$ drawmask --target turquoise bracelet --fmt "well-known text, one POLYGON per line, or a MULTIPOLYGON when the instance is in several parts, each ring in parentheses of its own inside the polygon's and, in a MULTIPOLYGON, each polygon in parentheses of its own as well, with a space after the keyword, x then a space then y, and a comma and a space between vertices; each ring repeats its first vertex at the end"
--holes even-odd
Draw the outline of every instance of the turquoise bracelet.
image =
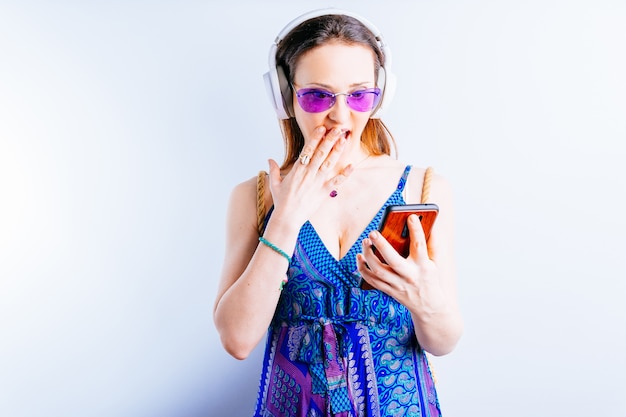
MULTIPOLYGON (((278 247, 270 242, 266 239, 263 237, 259 237, 259 241, 273 250, 284 257, 288 262, 290 265, 291 263, 291 258, 288 254, 278 247)), ((281 283, 279 289, 280 290, 282 291, 286 283, 288 282, 286 276, 285 278, 281 283)))
POLYGON ((287 260, 290 265, 291 263, 291 257, 284 251, 263 237, 259 237, 259 241, 267 246, 276 252, 281 255, 287 260))

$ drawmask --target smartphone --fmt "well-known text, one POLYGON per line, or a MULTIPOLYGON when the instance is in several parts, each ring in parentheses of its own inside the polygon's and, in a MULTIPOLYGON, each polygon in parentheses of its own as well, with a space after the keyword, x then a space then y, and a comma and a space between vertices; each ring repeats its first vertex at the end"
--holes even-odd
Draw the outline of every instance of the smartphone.
MULTIPOLYGON (((387 207, 379 226, 379 230, 381 234, 402 256, 407 257, 409 253, 410 242, 407 221, 408 217, 412 214, 418 214, 427 242, 438 213, 439 209, 437 205, 432 203, 426 204, 391 205, 387 207)), ((385 261, 374 247, 374 251, 381 261, 385 261)))

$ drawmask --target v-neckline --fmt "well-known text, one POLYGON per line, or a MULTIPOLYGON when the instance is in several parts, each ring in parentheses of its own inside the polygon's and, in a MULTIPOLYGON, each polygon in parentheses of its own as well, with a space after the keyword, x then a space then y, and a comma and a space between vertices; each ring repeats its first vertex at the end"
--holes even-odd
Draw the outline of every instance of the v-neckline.
MULTIPOLYGON (((385 201, 376 213, 371 219, 346 252, 341 257, 341 253, 338 259, 332 254, 312 223, 308 220, 305 222, 304 226, 309 228, 321 247, 323 248, 328 257, 334 260, 338 264, 342 264, 345 259, 352 259, 348 257, 355 249, 355 248, 372 229, 372 225, 376 219, 381 217, 384 210, 398 191, 397 188, 385 201)), ((401 203, 405 203, 401 195, 399 196, 401 203)))
POLYGON ((307 227, 309 228, 329 258, 333 260, 337 264, 343 264, 344 259, 352 259, 352 257, 348 258, 348 256, 354 251, 357 244, 360 244, 366 234, 372 230, 372 225, 375 220, 381 218, 383 210, 389 205, 396 194, 400 204, 405 204, 405 203, 402 193, 405 187, 407 179, 411 169, 411 165, 406 165, 395 189, 387 198, 376 213, 370 220, 346 252, 341 257, 341 250, 340 250, 338 259, 332 254, 312 223, 308 219, 304 224, 301 233, 307 227))
MULTIPOLYGON (((372 223, 376 220, 382 218, 382 212, 388 205, 392 203, 392 199, 397 195, 397 204, 405 204, 405 201, 402 195, 407 179, 412 167, 411 165, 407 165, 404 170, 398 182, 397 187, 388 197, 370 221, 345 253, 344 255, 337 258, 330 252, 326 244, 322 239, 313 225, 309 220, 305 222, 299 232, 298 238, 299 242, 305 229, 309 228, 328 257, 333 260, 336 265, 340 265, 343 264, 345 259, 356 259, 353 257, 347 257, 354 251, 357 244, 360 244, 366 234, 372 230, 372 223)), ((265 222, 266 224, 273 211, 274 206, 272 205, 265 218, 265 222)))

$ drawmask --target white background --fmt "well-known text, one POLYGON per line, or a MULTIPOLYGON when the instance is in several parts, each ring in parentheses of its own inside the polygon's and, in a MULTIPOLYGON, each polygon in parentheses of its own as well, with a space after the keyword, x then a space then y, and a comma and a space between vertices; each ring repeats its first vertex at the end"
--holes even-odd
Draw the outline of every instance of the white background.
POLYGON ((265 168, 267 158, 282 159, 282 141, 262 82, 269 46, 280 29, 295 16, 314 8, 332 5, 362 13, 380 28, 392 49, 399 88, 385 120, 398 141, 400 159, 416 165, 432 165, 453 184, 456 196, 459 293, 466 327, 464 336, 453 354, 433 360, 445 417, 622 416, 626 414, 625 222, 626 58, 626 3, 618 0, 444 1, 228 1, 27 1, 0 1, 0 415, 8 417, 167 417, 250 416, 254 406, 262 352, 260 348, 245 362, 233 360, 222 349, 212 322, 211 311, 224 252, 224 217, 230 188, 265 168))

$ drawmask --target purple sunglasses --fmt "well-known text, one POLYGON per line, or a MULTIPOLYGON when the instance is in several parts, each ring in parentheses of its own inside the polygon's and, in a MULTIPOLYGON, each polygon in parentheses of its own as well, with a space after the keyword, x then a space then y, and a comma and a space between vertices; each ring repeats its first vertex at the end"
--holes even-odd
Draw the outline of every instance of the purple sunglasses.
POLYGON ((345 95, 347 105, 352 109, 359 112, 365 112, 370 111, 376 107, 380 100, 381 89, 377 88, 358 90, 351 93, 333 93, 322 89, 312 88, 304 88, 296 91, 297 100, 300 106, 305 112, 314 113, 322 112, 329 109, 335 104, 337 95, 345 95))

